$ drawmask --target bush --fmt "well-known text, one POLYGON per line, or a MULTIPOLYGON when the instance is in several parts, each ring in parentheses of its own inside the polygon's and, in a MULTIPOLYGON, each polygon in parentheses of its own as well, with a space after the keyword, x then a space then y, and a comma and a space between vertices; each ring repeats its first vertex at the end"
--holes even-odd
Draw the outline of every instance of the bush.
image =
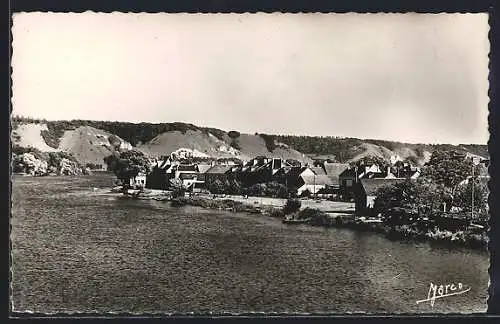
POLYGON ((235 149, 240 150, 241 148, 241 147, 237 139, 233 138, 231 141, 230 146, 234 148, 235 149))
POLYGON ((312 193, 307 189, 305 190, 301 193, 301 197, 310 197, 312 193))
POLYGON ((279 209, 274 209, 270 214, 271 217, 279 218, 283 218, 285 215, 284 211, 279 209))
POLYGON ((59 138, 54 134, 47 130, 42 130, 41 133, 40 133, 42 137, 47 145, 53 148, 58 148, 60 143, 60 138, 59 138))
POLYGON ((269 152, 273 152, 276 147, 275 138, 275 136, 266 134, 258 134, 264 141, 267 149, 269 152))
POLYGON ((237 131, 229 131, 228 134, 229 137, 234 140, 235 139, 237 139, 240 135, 241 134, 237 131))
POLYGON ((308 207, 300 211, 299 212, 297 218, 300 219, 310 219, 310 224, 316 226, 330 226, 334 225, 334 220, 332 219, 330 220, 326 213, 323 212, 317 209, 311 208, 308 207))
POLYGON ((285 207, 284 205, 282 212, 286 215, 299 211, 301 206, 301 201, 297 199, 288 199, 286 202, 285 207))

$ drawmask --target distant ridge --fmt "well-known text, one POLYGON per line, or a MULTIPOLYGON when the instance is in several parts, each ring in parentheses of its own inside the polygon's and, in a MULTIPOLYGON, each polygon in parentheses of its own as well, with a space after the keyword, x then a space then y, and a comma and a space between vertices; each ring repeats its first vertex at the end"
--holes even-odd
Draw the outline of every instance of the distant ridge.
POLYGON ((207 127, 202 127, 187 123, 176 122, 170 123, 140 123, 86 120, 51 121, 14 116, 12 120, 12 145, 32 146, 42 151, 65 151, 71 154, 82 163, 103 163, 102 159, 114 151, 133 148, 141 151, 150 156, 164 156, 180 149, 191 150, 200 156, 207 156, 213 158, 234 158, 245 160, 261 155, 297 160, 306 163, 312 163, 313 159, 328 159, 340 162, 351 162, 366 156, 375 156, 387 159, 395 155, 419 165, 425 163, 434 150, 448 150, 452 149, 484 158, 489 158, 487 145, 465 144, 456 145, 446 144, 411 144, 384 140, 349 138, 261 134, 246 134, 233 130, 228 131, 207 127))

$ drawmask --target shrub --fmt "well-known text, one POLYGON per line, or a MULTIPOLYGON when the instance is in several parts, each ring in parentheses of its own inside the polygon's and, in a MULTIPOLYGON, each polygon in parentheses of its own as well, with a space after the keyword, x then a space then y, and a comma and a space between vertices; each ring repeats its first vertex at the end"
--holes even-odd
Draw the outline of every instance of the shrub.
POLYGON ((333 225, 334 221, 334 219, 330 220, 326 213, 323 212, 317 209, 311 208, 308 207, 300 211, 299 212, 297 218, 300 219, 310 219, 310 223, 311 225, 320 226, 329 226, 333 225))
POLYGON ((311 196, 311 192, 307 189, 305 190, 301 193, 301 197, 309 197, 311 196))
POLYGON ((275 210, 271 211, 270 216, 273 217, 279 218, 283 218, 285 215, 284 211, 280 209, 273 209, 275 210))
POLYGON ((282 212, 286 215, 299 211, 301 206, 301 201, 298 199, 288 199, 286 202, 285 207, 284 205, 282 212))
POLYGON ((59 138, 53 133, 47 130, 42 130, 40 134, 41 134, 42 137, 47 145, 53 148, 58 148, 60 143, 60 138, 59 138))
POLYGON ((273 152, 276 147, 275 138, 273 135, 263 134, 259 134, 260 137, 264 140, 266 147, 269 152, 273 152))
POLYGON ((229 137, 234 140, 235 139, 237 139, 240 135, 240 133, 236 131, 229 131, 228 134, 229 137))
POLYGON ((241 147, 237 139, 235 138, 234 137, 231 141, 230 146, 234 148, 235 149, 240 150, 241 148, 241 147))

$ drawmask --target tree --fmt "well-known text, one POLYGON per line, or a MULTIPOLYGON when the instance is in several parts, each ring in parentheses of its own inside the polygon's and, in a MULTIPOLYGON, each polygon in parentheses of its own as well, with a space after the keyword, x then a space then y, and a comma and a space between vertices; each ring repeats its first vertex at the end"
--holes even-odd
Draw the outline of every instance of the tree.
POLYGON ((108 138, 108 140, 111 146, 116 150, 120 149, 121 141, 116 135, 111 134, 108 138))
POLYGON ((283 208, 283 213, 286 215, 299 211, 301 206, 301 201, 298 199, 287 199, 285 206, 283 208))
POLYGON ((237 131, 230 131, 229 130, 228 135, 231 139, 237 139, 240 135, 241 134, 237 131))
MULTIPOLYGON (((471 160, 466 158, 465 154, 454 150, 437 150, 432 153, 431 158, 423 167, 421 176, 430 179, 435 183, 444 185, 447 189, 452 190, 461 182, 471 176, 473 164, 471 160)), ((476 175, 480 170, 476 166, 477 170, 476 175)))
POLYGON ((231 139, 231 141, 230 146, 237 150, 241 150, 241 147, 237 138, 235 138, 231 139))
POLYGON ((443 186, 436 184, 424 179, 412 180, 409 179, 403 182, 390 185, 381 188, 377 190, 374 209, 379 213, 383 213, 389 211, 394 208, 401 208, 410 210, 424 214, 428 214, 433 211, 441 209, 442 203, 451 200, 447 196, 443 186))
POLYGON ((485 210, 487 206, 488 193, 488 189, 486 184, 477 179, 472 180, 474 181, 469 180, 467 184, 462 185, 458 187, 455 193, 454 198, 454 205, 469 211, 472 209, 472 196, 474 196, 474 211, 478 211, 485 210), (472 195, 473 190, 474 194, 472 195))
POLYGON ((121 180, 124 185, 128 183, 129 179, 137 176, 140 172, 145 173, 149 173, 151 167, 150 163, 148 159, 142 152, 133 150, 118 153, 116 152, 113 154, 104 158, 104 162, 108 165, 108 171, 113 171, 119 180, 121 180))
POLYGON ((308 189, 305 189, 303 192, 302 190, 301 197, 310 197, 311 195, 311 191, 308 189))
POLYGON ((172 190, 172 197, 175 198, 182 197, 184 196, 187 189, 186 188, 182 180, 181 179, 177 179, 173 178, 175 179, 170 179, 170 187, 172 190))
POLYGON ((206 188, 213 194, 222 194, 226 193, 227 189, 225 184, 221 179, 217 178, 215 179, 211 179, 206 181, 206 188))
POLYGON ((389 161, 386 160, 381 157, 377 156, 365 156, 351 163, 351 166, 355 166, 359 167, 366 166, 372 166, 370 165, 375 164, 377 165, 384 170, 389 166, 389 161))

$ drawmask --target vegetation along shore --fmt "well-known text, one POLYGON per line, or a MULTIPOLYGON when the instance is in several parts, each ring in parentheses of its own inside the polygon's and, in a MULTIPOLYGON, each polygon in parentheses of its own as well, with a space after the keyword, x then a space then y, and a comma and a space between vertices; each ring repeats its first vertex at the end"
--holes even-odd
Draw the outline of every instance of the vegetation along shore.
POLYGON ((293 199, 282 199, 283 204, 267 204, 249 198, 247 202, 228 196, 202 194, 186 195, 170 192, 146 190, 124 195, 136 199, 150 199, 168 202, 174 207, 193 206, 210 209, 242 213, 260 214, 280 219, 286 224, 303 224, 311 226, 319 226, 329 228, 344 228, 358 231, 379 233, 392 240, 425 241, 447 246, 457 246, 476 249, 486 250, 488 241, 486 226, 477 224, 471 226, 469 219, 454 219, 452 223, 446 221, 444 216, 436 216, 431 219, 427 217, 419 217, 404 209, 395 208, 385 215, 378 217, 360 217, 347 210, 335 212, 326 212, 317 208, 308 207, 304 208, 303 204, 311 200, 293 199))

